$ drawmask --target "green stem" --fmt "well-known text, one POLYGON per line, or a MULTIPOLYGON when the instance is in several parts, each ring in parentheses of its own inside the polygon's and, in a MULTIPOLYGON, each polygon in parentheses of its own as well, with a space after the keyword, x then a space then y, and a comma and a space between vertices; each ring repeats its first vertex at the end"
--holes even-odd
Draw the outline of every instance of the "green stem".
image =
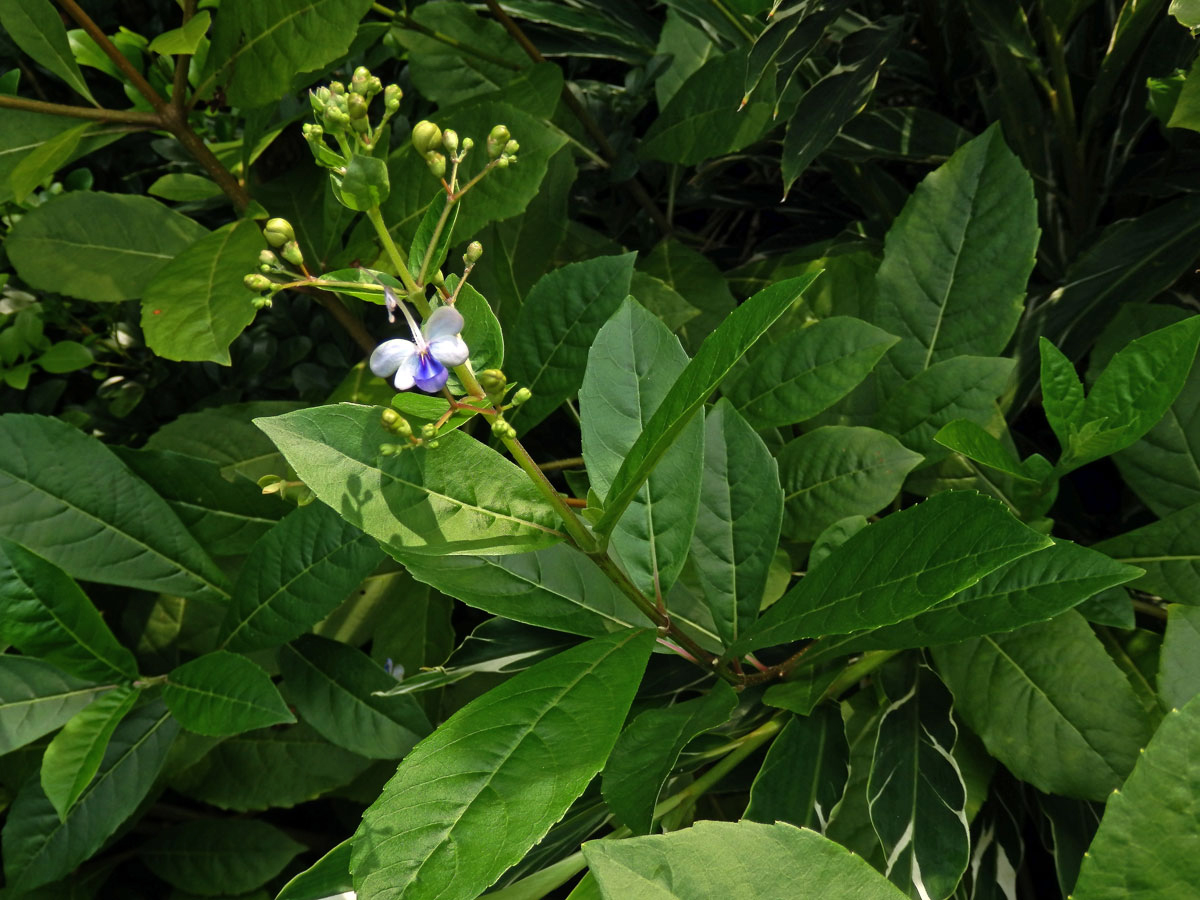
POLYGON ((409 271, 407 258, 394 242, 388 230, 378 206, 366 210, 366 215, 373 226, 385 251, 397 272, 397 276, 405 286, 406 296, 417 308, 423 318, 427 318, 432 312, 422 290, 409 271))
POLYGON ((416 280, 418 284, 425 285, 434 253, 451 210, 456 200, 455 195, 447 195, 443 209, 436 223, 424 255, 416 280))
POLYGON ((134 110, 127 111, 59 104, 0 94, 0 108, 18 109, 47 114, 119 124, 131 124, 156 128, 164 128, 163 124, 158 114, 134 110))
POLYGON ((711 5, 715 7, 734 27, 747 41, 754 42, 754 36, 745 26, 735 14, 720 0, 710 0, 711 5))
POLYGON ((881 666, 901 651, 898 650, 868 651, 859 659, 847 667, 829 686, 822 695, 822 699, 833 698, 838 696, 861 679, 881 666))
POLYGON ((594 551, 597 546, 595 539, 585 525, 572 508, 565 503, 564 499, 551 484, 524 447, 515 437, 502 436, 501 440, 519 466, 524 470, 536 488, 559 515, 572 539, 579 548, 586 552, 594 551))

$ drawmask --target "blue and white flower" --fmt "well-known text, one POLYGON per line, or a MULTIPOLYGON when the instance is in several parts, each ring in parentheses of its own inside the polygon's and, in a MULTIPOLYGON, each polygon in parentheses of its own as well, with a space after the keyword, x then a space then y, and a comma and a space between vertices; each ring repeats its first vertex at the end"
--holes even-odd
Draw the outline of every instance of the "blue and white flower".
POLYGON ((460 333, 465 323, 460 313, 451 306, 442 306, 434 311, 420 329, 405 306, 397 301, 390 288, 384 288, 389 310, 399 307, 409 325, 413 340, 397 338, 383 342, 372 353, 369 364, 372 372, 381 377, 395 376, 393 382, 398 391, 408 390, 415 386, 426 392, 435 393, 446 384, 448 377, 447 368, 463 364, 469 359, 469 350, 460 333))

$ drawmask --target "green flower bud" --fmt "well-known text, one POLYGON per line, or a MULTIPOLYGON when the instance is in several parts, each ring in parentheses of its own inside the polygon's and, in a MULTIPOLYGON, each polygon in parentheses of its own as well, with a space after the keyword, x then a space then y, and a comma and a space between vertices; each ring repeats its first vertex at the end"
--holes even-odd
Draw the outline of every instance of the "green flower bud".
POLYGON ((398 110, 403 94, 399 86, 394 84, 389 84, 384 90, 383 94, 384 98, 385 109, 389 112, 393 113, 398 110))
POLYGON ((437 449, 440 445, 438 440, 428 440, 425 445, 430 449, 437 449))
POLYGON ((467 137, 462 140, 461 146, 464 153, 470 151, 474 146, 474 141, 469 137, 467 137))
POLYGON ((437 433, 437 428, 431 423, 427 423, 421 426, 421 437, 426 440, 436 437, 437 433))
POLYGON ((329 84, 329 90, 334 95, 343 95, 347 92, 344 83, 334 81, 329 84))
POLYGON ((472 265, 478 262, 482 255, 483 251, 482 244, 478 241, 472 241, 468 246, 463 258, 465 264, 472 265))
POLYGON ((270 266, 277 265, 279 261, 275 253, 269 250, 264 250, 259 253, 258 259, 260 264, 270 266))
POLYGON ((281 250, 281 256, 288 262, 297 266, 302 266, 304 262, 303 255, 297 243, 293 239, 285 244, 281 250))
POLYGON ((512 158, 506 156, 502 156, 494 160, 497 168, 507 168, 512 158))
POLYGON ((496 125, 489 134, 486 143, 488 157, 494 159, 501 155, 504 147, 511 137, 509 130, 505 125, 496 125))
POLYGON ((286 219, 276 217, 269 220, 264 227, 264 236, 270 245, 277 248, 289 241, 294 240, 295 236, 293 228, 286 219))
POLYGON ((432 152, 426 155, 427 164, 430 170, 436 177, 440 178, 444 177, 446 170, 446 159, 444 155, 438 152, 432 152))
POLYGON ((349 115, 331 104, 325 111, 324 116, 325 128, 332 132, 339 132, 344 131, 350 122, 349 115))
POLYGON ((272 299, 265 297, 257 297, 252 300, 252 306, 256 309, 271 308, 272 304, 272 299))
POLYGON ((509 140, 504 147, 503 154, 509 156, 513 156, 517 154, 519 150, 519 143, 514 140, 509 140))
POLYGON ((371 76, 366 85, 366 95, 369 99, 380 93, 383 89, 383 85, 380 79, 376 76, 371 76))
POLYGON ((422 120, 415 125, 412 132, 412 144, 421 155, 425 156, 442 143, 442 133, 436 124, 428 120, 422 120))
POLYGON ((306 124, 302 130, 305 138, 311 143, 317 143, 323 141, 324 131, 322 126, 318 124, 306 124))
POLYGON ((384 410, 381 415, 381 421, 384 428, 390 432, 404 438, 411 436, 412 432, 412 428, 409 422, 397 411, 389 408, 384 410))
POLYGON ((347 111, 350 118, 353 121, 366 118, 367 115, 368 105, 366 98, 359 93, 354 93, 349 95, 347 103, 347 111))
POLYGON ((502 417, 497 416, 493 421, 491 425, 491 432, 497 437, 504 437, 509 425, 502 417))
POLYGON ((494 403, 496 397, 502 397, 507 385, 507 378, 501 370, 493 368, 481 371, 477 376, 477 381, 494 403))
POLYGON ((530 399, 533 393, 526 387, 521 387, 512 395, 511 402, 514 407, 522 405, 530 399))
POLYGON ((370 71, 364 66, 357 67, 352 75, 350 89, 354 92, 360 95, 365 94, 371 77, 370 71))
POLYGON ((379 452, 383 457, 396 455, 403 451, 404 447, 401 445, 387 443, 379 445, 379 452))
POLYGON ((260 292, 268 289, 272 284, 271 280, 264 275, 255 273, 244 276, 243 282, 245 287, 251 291, 260 292))
POLYGON ((447 153, 454 154, 457 152, 459 145, 459 139, 457 133, 452 130, 448 129, 443 132, 442 139, 442 144, 447 153))

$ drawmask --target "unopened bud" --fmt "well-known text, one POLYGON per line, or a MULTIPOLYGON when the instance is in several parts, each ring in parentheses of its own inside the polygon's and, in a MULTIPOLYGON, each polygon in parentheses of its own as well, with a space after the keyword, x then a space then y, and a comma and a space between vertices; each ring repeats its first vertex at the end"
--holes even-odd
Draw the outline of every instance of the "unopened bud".
POLYGON ((324 116, 325 128, 335 133, 344 131, 350 122, 350 118, 348 114, 332 104, 325 109, 324 116))
POLYGON ((532 395, 532 393, 528 387, 521 387, 512 395, 511 402, 514 407, 522 405, 530 399, 532 395))
POLYGON ((264 227, 264 236, 270 245, 277 248, 289 241, 294 240, 294 231, 291 225, 285 218, 271 218, 264 227))
POLYGON ((272 308, 272 300, 267 297, 257 297, 251 300, 253 308, 257 309, 272 308))
POLYGON ((402 96, 402 91, 398 85, 390 84, 384 90, 383 94, 385 109, 389 112, 395 112, 399 107, 402 96))
POLYGON ((348 96, 347 105, 347 111, 350 118, 353 121, 366 118, 367 115, 368 105, 366 98, 360 93, 353 93, 348 96))
POLYGON ((478 262, 482 255, 483 251, 482 244, 478 241, 472 241, 468 246, 463 258, 465 264, 472 265, 478 262))
POLYGON ((496 125, 489 134, 486 143, 487 153, 490 158, 494 159, 500 156, 504 148, 511 136, 508 128, 504 125, 496 125))
POLYGON ((442 153, 436 152, 432 152, 426 155, 427 164, 430 170, 436 177, 440 178, 444 177, 446 170, 446 158, 442 153))
POLYGON ((467 137, 462 139, 461 146, 464 153, 473 149, 474 145, 474 141, 469 137, 467 137))
POLYGON ((459 139, 457 133, 452 130, 448 129, 443 132, 442 139, 442 144, 447 153, 454 154, 457 152, 459 145, 459 139))
POLYGON ((243 280, 244 286, 251 291, 259 292, 267 290, 272 284, 271 280, 262 274, 252 273, 245 276, 243 280))
POLYGON ((269 250, 264 250, 259 253, 258 259, 260 264, 270 266, 277 265, 279 260, 275 253, 269 250))
POLYGON ((507 168, 512 158, 507 156, 502 156, 494 160, 497 168, 507 168))
POLYGON ((304 262, 303 255, 297 243, 293 239, 284 244, 280 252, 282 257, 288 262, 297 266, 302 266, 304 262))
POLYGON ((347 92, 344 84, 340 82, 334 81, 329 84, 329 91, 334 95, 343 95, 347 92))
POLYGON ((428 120, 422 120, 414 126, 411 139, 414 147, 424 157, 442 143, 442 133, 436 124, 428 120))
POLYGON ((324 130, 322 126, 318 124, 311 124, 304 127, 303 131, 304 137, 312 143, 317 143, 323 140, 324 130))
POLYGON ((421 426, 421 437, 426 440, 436 437, 437 433, 437 429, 433 423, 427 423, 421 426))
POLYGON ((366 85, 366 95, 369 99, 380 93, 383 89, 383 85, 380 79, 376 76, 371 76, 366 85))
POLYGON ((509 140, 504 147, 503 154, 507 156, 514 156, 519 152, 520 146, 516 140, 509 140))
POLYGON ((437 440, 430 440, 425 442, 425 446, 430 449, 437 449, 441 443, 437 440))
POLYGON ((371 76, 370 71, 364 66, 358 66, 352 75, 350 88, 354 92, 361 95, 366 93, 371 76))
POLYGON ((501 370, 493 368, 481 371, 477 376, 478 382, 493 403, 499 402, 502 398, 507 385, 507 378, 501 370))
POLYGON ((407 438, 412 435, 412 427, 408 421, 394 409, 385 409, 381 415, 381 421, 384 428, 390 432, 404 438, 407 438))
POLYGON ((401 445, 387 443, 379 445, 379 452, 383 457, 396 455, 403 451, 404 447, 401 445))

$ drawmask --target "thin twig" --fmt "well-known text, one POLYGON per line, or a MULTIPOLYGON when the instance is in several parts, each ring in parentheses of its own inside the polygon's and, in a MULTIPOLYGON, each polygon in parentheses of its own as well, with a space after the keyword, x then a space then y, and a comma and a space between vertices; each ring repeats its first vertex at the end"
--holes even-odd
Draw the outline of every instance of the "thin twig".
POLYGON ((7 95, 0 95, 0 108, 17 109, 46 114, 119 124, 133 124, 149 127, 162 128, 161 119, 156 114, 135 110, 115 110, 53 103, 7 95))

